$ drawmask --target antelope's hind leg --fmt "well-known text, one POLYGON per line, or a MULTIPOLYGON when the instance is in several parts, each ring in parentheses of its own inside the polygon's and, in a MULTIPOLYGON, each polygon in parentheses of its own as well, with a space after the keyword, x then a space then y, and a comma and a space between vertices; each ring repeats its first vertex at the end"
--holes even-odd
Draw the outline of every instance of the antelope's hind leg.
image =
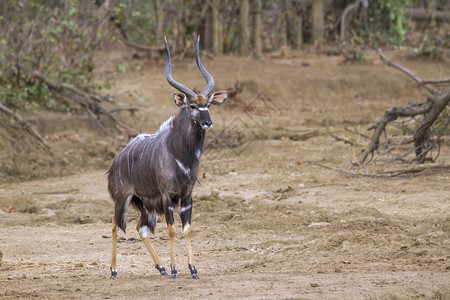
POLYGON ((126 219, 127 211, 128 207, 133 196, 129 194, 126 198, 119 195, 114 198, 115 204, 115 210, 114 215, 112 221, 113 225, 112 230, 112 254, 110 270, 111 270, 111 278, 117 278, 117 268, 116 264, 117 250, 117 246, 118 234, 119 228, 125 231, 126 229, 127 217, 126 219), (124 201, 120 200, 124 199, 124 201))
POLYGON ((111 272, 111 278, 115 279, 116 277, 117 279, 117 268, 116 264, 117 246, 118 234, 117 229, 118 229, 116 224, 115 222, 115 218, 113 215, 112 224, 113 224, 112 231, 112 255, 110 268, 111 272))
POLYGON ((139 234, 139 235, 147 249, 155 265, 155 268, 159 271, 161 275, 168 275, 157 254, 155 250, 152 245, 148 236, 149 225, 152 232, 154 231, 154 227, 156 222, 156 216, 150 215, 146 212, 142 212, 140 221, 138 223, 136 228, 139 234), (148 219, 151 224, 144 225, 148 219))

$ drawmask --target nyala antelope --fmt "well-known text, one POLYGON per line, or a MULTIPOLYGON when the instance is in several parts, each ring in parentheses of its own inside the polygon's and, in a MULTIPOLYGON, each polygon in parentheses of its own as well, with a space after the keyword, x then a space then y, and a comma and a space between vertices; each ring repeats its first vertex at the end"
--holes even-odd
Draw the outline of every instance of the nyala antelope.
POLYGON ((204 67, 199 56, 199 38, 196 45, 196 62, 207 84, 201 93, 197 94, 187 87, 179 83, 172 78, 171 64, 169 46, 166 39, 166 57, 165 74, 169 84, 179 91, 173 94, 175 104, 181 108, 177 116, 170 118, 162 124, 156 134, 139 134, 115 157, 108 171, 108 191, 115 204, 115 213, 113 218, 112 243, 111 278, 117 278, 116 259, 117 242, 119 228, 125 232, 127 220, 127 209, 130 204, 142 214, 136 228, 154 263, 156 269, 163 275, 167 275, 166 271, 151 243, 148 236, 149 229, 153 234, 157 221, 158 215, 164 215, 168 228, 168 232, 170 239, 170 265, 172 278, 177 278, 174 243, 175 239, 175 231, 173 209, 180 204, 180 216, 187 247, 188 266, 194 280, 199 278, 194 262, 191 240, 192 193, 197 177, 197 173, 205 136, 205 129, 211 128, 212 122, 209 113, 209 106, 220 106, 228 97, 227 91, 218 91, 209 96, 214 87, 214 80, 204 67))

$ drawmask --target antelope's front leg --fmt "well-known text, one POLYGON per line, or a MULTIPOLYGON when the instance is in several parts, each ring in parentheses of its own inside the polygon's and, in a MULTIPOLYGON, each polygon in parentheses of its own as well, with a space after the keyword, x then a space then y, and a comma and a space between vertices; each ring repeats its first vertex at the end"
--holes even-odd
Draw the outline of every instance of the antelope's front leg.
POLYGON ((190 204, 184 204, 187 206, 182 206, 180 210, 180 216, 182 223, 185 238, 187 247, 188 259, 188 265, 191 272, 192 277, 195 279, 199 279, 199 276, 196 269, 194 265, 194 258, 192 249, 191 236, 191 220, 192 204, 192 200, 187 202, 190 204))
POLYGON ((178 277, 177 274, 176 264, 175 259, 175 230, 173 214, 173 208, 172 206, 168 206, 165 210, 165 215, 168 228, 168 232, 170 240, 170 248, 171 264, 170 262, 171 270, 171 275, 174 279, 178 277))

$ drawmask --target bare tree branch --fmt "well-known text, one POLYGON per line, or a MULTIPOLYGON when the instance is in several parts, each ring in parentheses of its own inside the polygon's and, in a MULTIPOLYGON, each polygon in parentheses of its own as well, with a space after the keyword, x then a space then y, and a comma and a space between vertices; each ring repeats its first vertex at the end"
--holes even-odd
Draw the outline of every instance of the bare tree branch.
POLYGON ((68 84, 51 81, 44 75, 38 71, 33 71, 32 73, 34 77, 44 82, 52 91, 60 94, 85 108, 90 115, 94 118, 94 116, 104 115, 113 120, 113 122, 133 134, 139 133, 134 129, 113 116, 113 113, 119 111, 128 111, 133 114, 138 108, 126 106, 122 104, 118 107, 111 110, 106 109, 101 103, 102 101, 106 101, 110 103, 119 103, 116 101, 112 100, 105 96, 100 96, 95 94, 91 94, 77 88, 68 84))
POLYGON ((439 21, 448 21, 450 18, 450 11, 448 10, 440 11, 434 10, 418 9, 410 8, 406 10, 406 14, 412 19, 416 21, 427 20, 433 19, 439 21))
MULTIPOLYGON (((420 84, 423 80, 418 76, 414 73, 408 69, 400 65, 393 62, 388 59, 380 48, 378 50, 379 55, 382 60, 386 65, 391 66, 403 72, 414 79, 416 82, 420 84)), ((426 86, 425 87, 428 91, 432 93, 436 93, 438 91, 432 87, 426 86)))
MULTIPOLYGON (((424 86, 433 94, 428 96, 426 101, 421 103, 411 104, 407 107, 399 107, 389 108, 375 125, 369 128, 369 130, 374 129, 374 133, 369 144, 363 153, 361 163, 365 162, 369 154, 373 154, 375 150, 379 147, 379 140, 382 133, 385 132, 386 145, 389 145, 389 142, 386 130, 386 125, 400 117, 414 117, 418 115, 424 115, 424 117, 415 131, 413 139, 414 143, 414 149, 401 156, 393 160, 401 160, 405 162, 411 162, 415 161, 422 163, 426 160, 426 156, 440 140, 443 130, 440 134, 431 144, 431 133, 430 129, 433 124, 441 113, 450 102, 450 90, 444 90, 439 93, 437 89, 428 86, 424 86), (406 160, 402 157, 414 151, 417 156, 411 160, 406 160)), ((405 73, 416 81, 421 85, 429 83, 447 83, 449 79, 424 81, 410 70, 400 65, 393 63, 387 59, 383 52, 379 49, 378 51, 381 59, 389 66, 392 66, 405 73)), ((393 148, 389 148, 385 153, 390 153, 393 148)), ((448 127, 448 120, 445 126, 448 127)))
POLYGON ((122 37, 119 37, 120 40, 126 45, 132 48, 145 51, 164 51, 165 49, 165 47, 164 46, 158 47, 154 47, 146 45, 137 44, 129 41, 126 39, 122 37))
POLYGON ((430 111, 426 114, 424 118, 420 123, 414 135, 414 141, 416 157, 419 162, 424 162, 425 156, 431 149, 430 147, 424 149, 425 142, 428 136, 429 136, 430 128, 444 109, 450 102, 450 90, 448 90, 442 94, 435 94, 428 97, 427 101, 430 101, 432 104, 430 111))
POLYGON ((362 177, 377 178, 381 178, 392 177, 396 175, 378 174, 374 174, 358 173, 342 169, 329 166, 322 164, 309 161, 305 161, 303 162, 309 164, 313 165, 332 170, 343 173, 349 175, 357 177, 362 177))
POLYGON ((431 110, 433 101, 420 102, 422 103, 413 104, 408 107, 396 107, 387 109, 383 116, 379 120, 376 125, 371 126, 368 130, 374 129, 374 133, 369 144, 364 151, 361 163, 365 162, 369 154, 373 153, 378 147, 381 134, 385 131, 386 126, 391 122, 395 120, 400 117, 414 116, 425 113, 431 110))
POLYGON ((359 173, 337 168, 322 164, 309 161, 303 161, 305 163, 317 166, 339 172, 349 175, 357 177, 380 178, 389 178, 411 173, 416 173, 421 172, 425 170, 446 169, 450 169, 450 163, 422 165, 408 166, 404 168, 398 168, 383 170, 378 172, 378 174, 359 173))
POLYGON ((47 152, 53 156, 53 154, 50 147, 43 139, 37 131, 33 128, 29 122, 28 122, 21 116, 2 104, 0 102, 0 111, 12 117, 17 120, 23 129, 27 132, 40 143, 40 144, 47 152))
POLYGON ((437 85, 442 84, 446 84, 450 83, 450 78, 446 78, 444 79, 428 80, 423 80, 419 83, 419 87, 420 86, 428 84, 435 84, 437 85))
POLYGON ((425 170, 438 169, 449 169, 450 171, 450 163, 445 163, 441 164, 437 164, 415 165, 402 168, 387 169, 379 172, 381 174, 388 174, 386 173, 401 175, 399 174, 412 173, 421 172, 425 170))
POLYGON ((368 1, 366 0, 358 0, 353 3, 347 6, 341 15, 339 19, 341 26, 340 34, 340 38, 344 41, 345 37, 347 22, 346 17, 347 19, 347 15, 355 10, 360 6, 358 5, 362 5, 363 9, 366 10, 368 9, 368 1))
POLYGON ((330 101, 330 97, 327 102, 327 104, 325 110, 325 114, 326 126, 328 134, 336 140, 339 141, 341 141, 352 146, 356 146, 355 143, 354 143, 349 140, 342 138, 339 137, 333 134, 330 129, 329 124, 328 113, 328 109, 330 101))

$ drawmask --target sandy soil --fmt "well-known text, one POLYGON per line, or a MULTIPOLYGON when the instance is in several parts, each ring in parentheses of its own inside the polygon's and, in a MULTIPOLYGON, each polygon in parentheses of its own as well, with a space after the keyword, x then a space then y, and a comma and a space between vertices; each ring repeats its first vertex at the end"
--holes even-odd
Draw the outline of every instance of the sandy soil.
MULTIPOLYGON (((387 108, 423 99, 423 90, 418 90, 412 80, 383 65, 374 56, 371 64, 342 64, 339 57, 302 56, 295 58, 258 61, 234 57, 204 59, 204 63, 215 78, 217 89, 227 88, 240 79, 243 89, 238 98, 211 110, 214 127, 208 133, 207 148, 202 158, 199 182, 194 191, 193 226, 193 246, 200 280, 191 279, 187 266, 186 253, 180 222, 175 220, 179 230, 176 242, 179 279, 175 280, 159 275, 135 230, 137 213, 129 211, 129 231, 120 235, 118 251, 118 279, 110 280, 111 224, 113 205, 107 194, 105 171, 112 158, 129 139, 126 135, 109 136, 94 122, 82 117, 49 113, 29 117, 54 149, 55 157, 49 157, 28 144, 25 137, 18 137, 17 144, 2 139, 0 182, 0 298, 81 299, 199 298, 204 299, 268 298, 273 299, 450 299, 450 173, 448 169, 432 170, 390 178, 354 177, 304 163, 312 161, 347 170, 360 156, 360 148, 337 142, 326 133, 325 120, 327 114, 333 132, 362 144, 367 142, 363 137, 351 135, 343 126, 364 132, 387 108), (247 112, 242 109, 249 105, 253 109, 247 112)), ((122 95, 120 100, 139 105, 141 110, 134 117, 122 116, 141 130, 151 132, 178 110, 171 100, 172 90, 165 81, 162 64, 149 66, 142 61, 130 60, 131 54, 119 50, 115 55, 99 56, 104 70, 114 71, 120 63, 129 69, 121 75, 112 92, 122 95)), ((439 63, 448 77, 449 63, 426 60, 409 60, 398 54, 389 55, 425 78, 439 77, 439 63)), ((194 61, 174 62, 174 78, 194 88, 201 89, 204 84, 194 61)), ((167 267, 169 260, 169 244, 165 222, 162 218, 151 241, 167 267)), ((353 171, 370 172, 397 167, 381 159, 376 163, 353 171)), ((450 143, 447 137, 442 145, 438 162, 450 162, 450 143)))

